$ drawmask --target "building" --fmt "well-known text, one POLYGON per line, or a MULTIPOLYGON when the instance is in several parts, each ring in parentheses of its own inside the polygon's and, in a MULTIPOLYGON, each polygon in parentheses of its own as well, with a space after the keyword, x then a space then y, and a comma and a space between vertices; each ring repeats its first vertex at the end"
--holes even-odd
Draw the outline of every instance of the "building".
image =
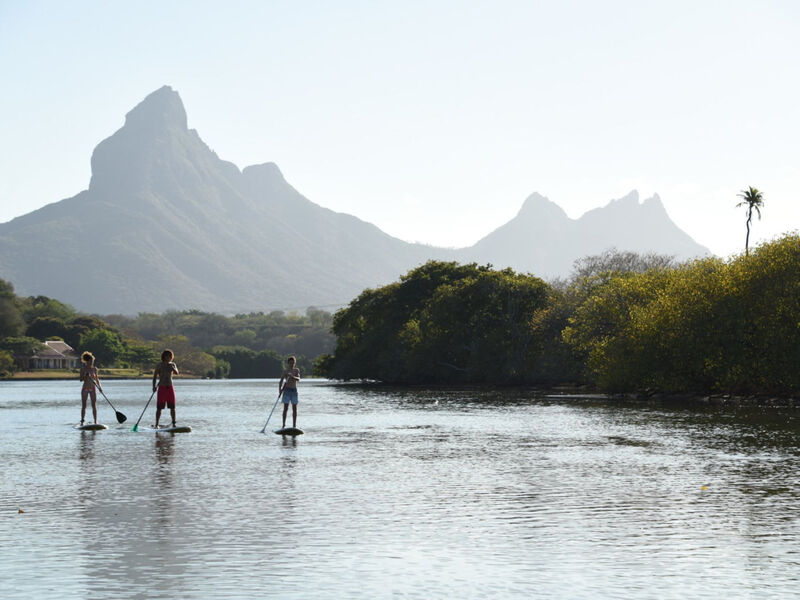
POLYGON ((45 347, 28 359, 28 369, 73 369, 78 368, 80 361, 78 355, 73 348, 63 341, 57 340, 49 340, 44 342, 45 347))

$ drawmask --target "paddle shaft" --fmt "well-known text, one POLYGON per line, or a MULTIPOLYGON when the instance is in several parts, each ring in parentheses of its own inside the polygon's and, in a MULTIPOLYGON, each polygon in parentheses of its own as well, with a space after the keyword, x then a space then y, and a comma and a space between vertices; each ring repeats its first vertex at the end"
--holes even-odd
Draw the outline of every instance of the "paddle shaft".
POLYGON ((264 426, 261 431, 262 435, 265 431, 267 426, 277 404, 280 399, 283 390, 281 388, 278 395, 266 422, 264 426))
POLYGON ((124 414, 118 411, 107 397, 99 386, 96 381, 93 380, 94 385, 97 387, 103 397, 108 403, 115 412, 117 416, 117 420, 121 423, 128 419, 124 414))
POLYGON ((139 418, 138 418, 136 423, 132 429, 132 431, 136 431, 138 430, 138 426, 150 402, 154 396, 157 390, 153 390, 153 391, 139 418))

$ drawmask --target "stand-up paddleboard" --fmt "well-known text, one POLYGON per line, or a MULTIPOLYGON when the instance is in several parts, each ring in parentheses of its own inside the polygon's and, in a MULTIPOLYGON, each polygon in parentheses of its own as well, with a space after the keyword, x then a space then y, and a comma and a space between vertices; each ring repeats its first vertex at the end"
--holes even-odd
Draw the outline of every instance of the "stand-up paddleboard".
POLYGON ((178 426, 174 427, 161 427, 157 428, 143 427, 139 427, 138 431, 142 432, 169 433, 187 433, 192 431, 192 428, 189 426, 178 426))
POLYGON ((301 429, 293 427, 285 427, 287 428, 282 428, 274 431, 274 434, 295 436, 304 434, 304 431, 301 429))
POLYGON ((109 429, 106 425, 102 424, 96 424, 92 423, 92 424, 79 425, 75 425, 74 428, 78 430, 85 431, 93 431, 109 429))

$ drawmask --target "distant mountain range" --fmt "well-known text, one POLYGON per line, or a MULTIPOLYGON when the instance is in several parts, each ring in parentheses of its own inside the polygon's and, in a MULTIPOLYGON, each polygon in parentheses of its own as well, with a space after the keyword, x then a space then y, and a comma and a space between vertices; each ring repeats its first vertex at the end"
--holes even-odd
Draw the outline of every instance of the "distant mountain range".
POLYGON ((447 249, 404 242, 357 218, 315 205, 289 185, 273 162, 242 169, 219 158, 187 124, 186 111, 178 94, 166 85, 152 93, 127 114, 124 126, 97 146, 91 159, 92 175, 88 190, 0 225, 0 277, 13 283, 19 295, 48 295, 88 312, 129 314, 191 308, 228 313, 264 310, 279 307, 344 305, 365 288, 389 283, 411 268, 430 259, 486 262, 547 277, 566 275, 575 259, 614 246, 622 250, 655 251, 687 258, 710 253, 672 223, 657 196, 640 203, 636 192, 572 220, 559 207, 536 193, 527 199, 516 217, 469 248, 447 249))
POLYGON ((655 252, 674 256, 681 260, 710 254, 709 250, 696 242, 670 219, 658 195, 640 202, 638 192, 632 191, 625 197, 609 202, 606 206, 588 211, 578 219, 572 219, 556 204, 536 192, 527 198, 516 217, 470 247, 457 251, 459 259, 483 263, 488 262, 496 266, 509 266, 518 271, 529 272, 545 278, 565 276, 569 273, 575 260, 584 256, 597 254, 610 247, 639 252, 655 252))

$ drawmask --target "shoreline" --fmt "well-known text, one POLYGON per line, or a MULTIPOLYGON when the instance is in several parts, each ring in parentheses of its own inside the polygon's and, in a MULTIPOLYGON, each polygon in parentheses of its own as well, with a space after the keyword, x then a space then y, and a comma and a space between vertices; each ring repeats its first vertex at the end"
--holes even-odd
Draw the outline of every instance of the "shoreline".
MULTIPOLYGON (((62 372, 42 375, 42 373, 18 372, 11 377, 5 378, 0 378, 0 385, 4 382, 45 381, 78 381, 78 373, 72 373, 66 374, 62 372)), ((112 374, 105 374, 101 372, 99 375, 102 381, 137 380, 148 380, 152 379, 152 373, 147 373, 136 375, 112 374)), ((215 379, 202 376, 185 374, 180 374, 173 377, 173 379, 180 380, 215 380, 215 379)), ((265 381, 278 381, 280 377, 269 377, 265 378, 231 378, 219 379, 219 381, 233 381, 249 379, 261 379, 265 381)), ((305 380, 317 380, 325 378, 310 376, 302 378, 305 380)))
MULTIPOLYGON (((800 409, 800 397, 769 394, 693 393, 633 392, 611 393, 578 384, 563 384, 551 386, 518 385, 510 384, 465 384, 461 385, 426 383, 406 383, 398 384, 375 381, 356 381, 328 380, 331 385, 373 388, 386 388, 416 390, 481 391, 495 390, 499 391, 520 390, 552 396, 575 397, 595 396, 598 400, 625 401, 636 403, 657 402, 733 408, 746 407, 785 408, 800 409)), ((62 381, 77 380, 77 373, 56 372, 44 374, 40 372, 18 372, 11 377, 0 380, 0 384, 5 382, 48 381, 62 381)), ((102 381, 148 380, 153 376, 147 373, 135 375, 101 373, 102 381)), ((207 377, 180 374, 176 379, 185 380, 211 380, 207 377)), ((239 378, 228 378, 224 380, 235 381, 239 378)), ((321 379, 316 377, 307 377, 306 379, 321 379)))
POLYGON ((761 394, 704 393, 634 392, 608 392, 580 384, 564 384, 549 386, 498 384, 464 384, 460 385, 412 383, 395 384, 376 381, 356 381, 330 380, 332 385, 362 387, 404 389, 412 390, 487 391, 494 390, 498 391, 521 390, 553 396, 574 397, 591 397, 612 401, 625 401, 633 403, 657 402, 664 403, 689 404, 708 406, 800 408, 800 396, 789 395, 761 394))

